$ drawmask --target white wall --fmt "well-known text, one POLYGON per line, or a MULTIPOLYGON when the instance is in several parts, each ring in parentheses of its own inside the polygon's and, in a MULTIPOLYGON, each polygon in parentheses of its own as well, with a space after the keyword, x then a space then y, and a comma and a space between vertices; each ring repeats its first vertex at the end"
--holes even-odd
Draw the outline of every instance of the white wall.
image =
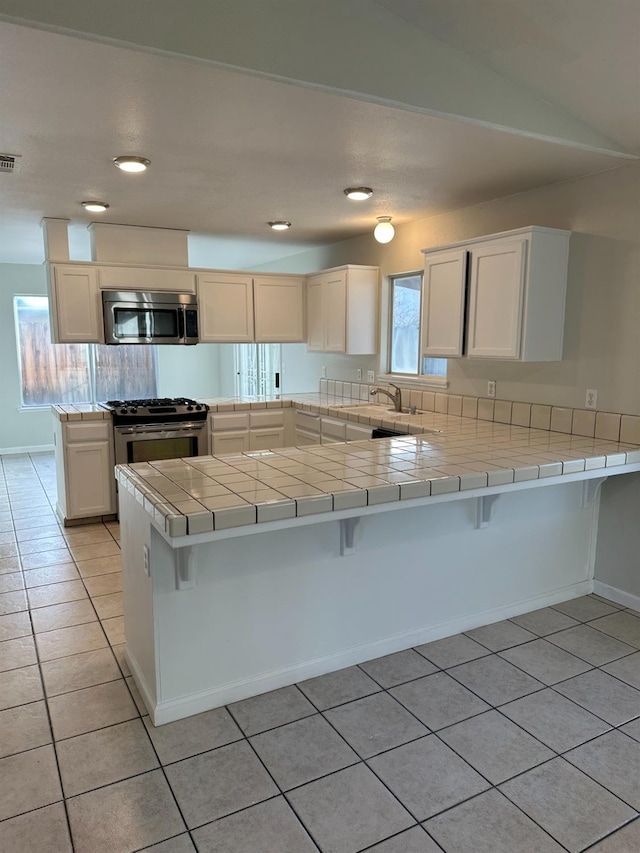
POLYGON ((598 409, 640 414, 640 164, 636 163, 607 172, 561 183, 398 227, 392 243, 382 246, 370 234, 265 265, 260 269, 299 273, 346 263, 379 264, 383 276, 421 268, 423 260, 421 249, 529 225, 540 225, 572 230, 566 316, 564 357, 561 362, 521 364, 457 359, 449 360, 450 393, 484 395, 488 378, 497 380, 497 394, 501 398, 579 407, 584 405, 586 388, 598 390, 598 409))
POLYGON ((21 411, 20 381, 14 320, 13 295, 46 295, 46 277, 42 265, 0 264, 0 450, 5 451, 10 448, 48 446, 53 444, 52 416, 49 411, 21 411))

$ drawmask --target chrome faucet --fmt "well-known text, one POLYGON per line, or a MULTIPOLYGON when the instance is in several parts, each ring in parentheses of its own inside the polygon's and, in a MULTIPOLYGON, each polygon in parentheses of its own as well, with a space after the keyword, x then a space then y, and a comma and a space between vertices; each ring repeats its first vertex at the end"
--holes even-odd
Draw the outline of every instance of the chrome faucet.
POLYGON ((393 403, 396 412, 402 412, 402 405, 401 388, 390 382, 391 387, 396 389, 394 394, 393 394, 386 390, 378 387, 374 388, 370 391, 370 395, 374 396, 381 393, 389 398, 393 403))

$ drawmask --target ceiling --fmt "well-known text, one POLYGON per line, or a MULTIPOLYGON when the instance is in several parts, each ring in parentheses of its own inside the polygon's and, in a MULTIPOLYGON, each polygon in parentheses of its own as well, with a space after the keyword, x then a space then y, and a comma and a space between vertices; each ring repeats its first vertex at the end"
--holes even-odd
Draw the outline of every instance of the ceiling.
MULTIPOLYGON (((73 257, 87 257, 86 215, 78 203, 86 198, 102 198, 112 205, 101 221, 186 229, 208 237, 213 254, 232 248, 238 266, 252 266, 316 245, 346 239, 371 229, 377 215, 392 215, 397 224, 621 165, 640 150, 639 52, 640 6, 635 0, 417 0, 344 0, 339 7, 328 1, 313 5, 334 14, 312 23, 330 28, 347 12, 341 31, 344 38, 352 24, 367 32, 366 47, 323 74, 331 50, 305 52, 311 42, 293 38, 295 29, 308 23, 293 16, 308 0, 260 0, 274 15, 239 33, 231 12, 224 20, 236 33, 235 42, 220 23, 215 49, 224 62, 202 54, 213 45, 197 43, 198 27, 191 27, 192 41, 171 42, 179 28, 165 27, 157 44, 141 28, 139 43, 124 45, 103 15, 94 17, 105 30, 69 34, 71 20, 44 20, 37 3, 20 0, 20 12, 34 8, 29 26, 14 24, 12 2, 0 0, 0 73, 0 152, 21 155, 14 175, 0 175, 0 262, 37 263, 44 258, 38 220, 43 216, 71 218, 73 257), (151 158, 149 173, 130 177, 113 168, 111 157, 129 152, 151 158), (346 185, 372 185, 375 197, 363 204, 350 203, 341 192, 346 185), (292 231, 277 235, 266 227, 268 219, 291 219, 292 231), (262 28, 262 52, 245 50, 262 28), (396 71, 376 78, 368 63, 396 71), (385 32, 388 45, 386 66, 378 52, 385 32), (278 21, 276 6, 291 13, 278 21)), ((76 12, 72 0, 61 0, 42 9, 76 12)), ((156 11, 185 5, 156 0, 156 11)))

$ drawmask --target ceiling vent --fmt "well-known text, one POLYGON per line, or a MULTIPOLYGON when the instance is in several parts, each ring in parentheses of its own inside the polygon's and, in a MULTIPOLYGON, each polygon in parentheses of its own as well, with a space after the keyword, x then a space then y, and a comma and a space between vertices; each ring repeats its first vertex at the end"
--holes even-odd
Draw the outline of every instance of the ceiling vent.
POLYGON ((12 173, 15 169, 16 160, 18 155, 0 154, 0 173, 12 173))

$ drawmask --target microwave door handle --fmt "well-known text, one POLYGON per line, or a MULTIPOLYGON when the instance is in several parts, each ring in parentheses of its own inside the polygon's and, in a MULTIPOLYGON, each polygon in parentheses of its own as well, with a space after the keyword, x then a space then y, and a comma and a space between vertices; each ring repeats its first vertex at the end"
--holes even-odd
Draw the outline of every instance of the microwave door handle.
POLYGON ((178 338, 181 342, 185 340, 185 314, 183 308, 177 308, 178 324, 178 338))

